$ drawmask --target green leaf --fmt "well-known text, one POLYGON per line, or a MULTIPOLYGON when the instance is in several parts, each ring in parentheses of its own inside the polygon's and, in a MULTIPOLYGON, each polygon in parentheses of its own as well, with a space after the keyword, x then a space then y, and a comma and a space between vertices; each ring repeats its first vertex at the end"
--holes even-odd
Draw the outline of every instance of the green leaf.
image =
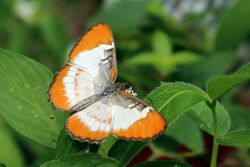
POLYGON ((67 34, 67 33, 64 27, 65 27, 59 19, 48 13, 44 12, 47 14, 44 14, 41 18, 40 25, 42 36, 45 40, 49 47, 57 58, 57 62, 60 66, 63 63, 64 59, 65 56, 64 56, 67 46, 68 39, 67 34))
POLYGON ((170 40, 167 35, 163 32, 159 30, 157 30, 153 35, 152 43, 153 49, 153 51, 157 54, 164 56, 170 56, 171 52, 172 52, 172 48, 170 40))
MULTIPOLYGON (((212 135, 214 134, 213 120, 212 113, 211 109, 203 102, 202 102, 192 107, 192 111, 187 113, 190 118, 195 122, 196 122, 198 126, 199 126, 208 133, 212 135)), ((225 134, 229 129, 231 124, 231 120, 229 115, 223 105, 218 102, 217 102, 216 106, 217 122, 217 131, 218 135, 225 134)))
MULTIPOLYGON (((228 51, 226 52, 218 52, 208 56, 209 57, 204 57, 198 61, 193 63, 194 64, 187 65, 183 64, 182 68, 179 70, 179 74, 182 79, 182 80, 191 82, 196 84, 201 87, 203 87, 209 78, 210 78, 216 75, 220 75, 223 74, 231 68, 233 63, 235 63, 235 59, 236 59, 235 53, 233 53, 228 51)), ((203 55, 200 55, 200 59, 201 57, 203 55)))
POLYGON ((160 55, 156 53, 145 52, 134 56, 134 57, 127 59, 126 64, 127 65, 150 65, 154 67, 156 69, 163 75, 165 75, 172 72, 176 69, 178 65, 187 64, 189 64, 197 61, 199 58, 196 54, 189 52, 178 52, 174 54, 170 57, 165 57, 160 55))
POLYGON ((5 127, 1 122, 0 124, 0 136, 1 140, 0 145, 0 163, 4 163, 6 166, 15 167, 19 167, 24 165, 24 162, 23 157, 19 148, 14 138, 8 129, 6 125, 5 127))
POLYGON ((222 136, 219 136, 216 140, 219 144, 231 146, 238 147, 250 147, 250 129, 246 129, 248 130, 234 131, 230 132, 222 136))
POLYGON ((240 130, 250 128, 250 113, 248 108, 243 108, 243 107, 231 104, 229 105, 227 105, 227 106, 229 113, 229 114, 231 118, 231 124, 232 122, 230 129, 230 131, 240 130))
POLYGON ((244 81, 248 80, 250 77, 250 64, 248 64, 246 65, 239 69, 240 70, 234 73, 235 74, 221 76, 217 76, 212 78, 208 80, 207 85, 207 91, 211 99, 216 99, 218 98, 233 87, 244 81))
POLYGON ((178 82, 174 83, 164 83, 150 93, 149 96, 150 101, 147 102, 153 101, 153 107, 157 110, 162 113, 162 114, 166 119, 168 123, 168 127, 170 127, 179 116, 186 111, 188 111, 192 106, 201 101, 210 101, 210 99, 206 93, 202 90, 190 84, 178 82))
POLYGON ((130 35, 138 31, 138 27, 144 25, 148 22, 147 13, 147 1, 137 1, 129 0, 127 1, 121 1, 114 3, 113 4, 102 9, 93 17, 89 20, 88 25, 93 25, 102 22, 106 22, 111 26, 112 30, 115 34, 119 34, 119 36, 125 36, 130 35), (129 13, 128 11, 129 8, 129 13))
POLYGON ((0 88, 1 92, 0 97, 0 113, 10 126, 23 135, 36 142, 45 146, 54 148, 60 130, 63 125, 64 118, 64 114, 53 110, 51 105, 48 101, 48 96, 47 91, 52 79, 52 75, 48 69, 40 64, 28 58, 6 50, 0 49, 0 88))
POLYGON ((121 167, 126 166, 127 162, 128 164, 132 158, 147 144, 144 142, 136 141, 132 141, 116 140, 118 141, 114 144, 113 144, 108 153, 108 157, 116 158, 115 159, 119 161, 118 166, 121 167))
POLYGON ((169 167, 190 167, 192 166, 186 163, 182 162, 181 162, 170 160, 162 160, 160 161, 150 161, 139 163, 135 165, 131 166, 134 167, 157 167, 155 166, 162 167, 160 166, 169 167))
POLYGON ((58 139, 55 152, 55 159, 56 159, 70 155, 75 154, 77 154, 84 153, 87 148, 88 148, 89 144, 85 142, 86 143, 82 143, 76 140, 74 140, 66 133, 65 129, 63 129, 60 134, 58 138, 58 139))
POLYGON ((236 47, 246 38, 250 31, 250 25, 249 18, 248 18, 250 14, 250 1, 241 0, 237 0, 235 4, 228 10, 222 19, 217 31, 216 35, 215 44, 215 49, 218 50, 224 50, 231 49, 236 47))
POLYGON ((203 142, 202 135, 200 130, 198 126, 189 118, 185 115, 183 115, 171 126, 165 131, 165 133, 174 139, 179 143, 185 146, 190 149, 193 153, 199 153, 203 152, 204 147, 203 142))
POLYGON ((41 167, 60 167, 65 166, 65 167, 69 166, 73 166, 90 167, 96 166, 101 167, 116 167, 118 163, 117 162, 117 161, 111 158, 104 158, 96 154, 78 154, 76 155, 72 155, 55 160, 48 161, 41 165, 41 167))
POLYGON ((102 143, 99 149, 98 153, 103 157, 107 157, 108 153, 110 149, 117 140, 116 137, 115 137, 111 135, 110 137, 109 135, 109 137, 106 141, 102 143))

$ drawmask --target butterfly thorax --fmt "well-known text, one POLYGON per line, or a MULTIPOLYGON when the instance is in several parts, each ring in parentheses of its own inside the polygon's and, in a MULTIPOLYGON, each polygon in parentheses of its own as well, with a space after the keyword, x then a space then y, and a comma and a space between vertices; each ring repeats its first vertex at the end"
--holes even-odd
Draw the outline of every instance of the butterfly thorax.
POLYGON ((108 86, 104 89, 103 94, 103 95, 107 96, 105 95, 110 95, 118 92, 119 91, 124 91, 132 94, 133 93, 134 93, 132 88, 129 83, 125 82, 127 83, 116 83, 112 85, 108 86))

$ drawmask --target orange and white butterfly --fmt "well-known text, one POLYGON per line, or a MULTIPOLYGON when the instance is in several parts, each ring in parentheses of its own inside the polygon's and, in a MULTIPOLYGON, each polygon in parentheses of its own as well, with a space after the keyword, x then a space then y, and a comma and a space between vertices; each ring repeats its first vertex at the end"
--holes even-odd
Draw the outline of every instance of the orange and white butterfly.
POLYGON ((115 48, 112 32, 107 24, 98 24, 93 27, 82 37, 77 45, 73 49, 70 54, 69 62, 57 73, 49 90, 50 100, 56 109, 72 111, 76 111, 66 120, 66 129, 72 138, 82 141, 87 141, 91 143, 98 143, 104 140, 111 134, 119 138, 137 140, 151 139, 165 130, 166 123, 163 117, 155 110, 136 97, 131 87, 128 88, 126 83, 114 83, 117 76, 117 68, 115 48))

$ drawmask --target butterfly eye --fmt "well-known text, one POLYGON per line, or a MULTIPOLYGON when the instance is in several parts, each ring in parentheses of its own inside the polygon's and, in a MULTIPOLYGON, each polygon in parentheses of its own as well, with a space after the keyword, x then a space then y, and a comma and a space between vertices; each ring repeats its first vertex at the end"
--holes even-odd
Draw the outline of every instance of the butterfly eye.
POLYGON ((132 86, 128 83, 125 83, 124 87, 126 88, 124 89, 130 89, 131 87, 132 86))

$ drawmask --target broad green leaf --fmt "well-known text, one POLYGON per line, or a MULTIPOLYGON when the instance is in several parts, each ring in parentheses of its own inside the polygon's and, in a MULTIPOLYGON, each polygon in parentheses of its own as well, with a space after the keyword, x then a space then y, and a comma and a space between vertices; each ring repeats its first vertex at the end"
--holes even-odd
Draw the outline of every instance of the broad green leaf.
POLYGON ((245 129, 250 128, 250 113, 248 108, 245 108, 231 104, 232 105, 227 105, 227 106, 229 113, 229 114, 231 118, 231 124, 230 131, 241 130, 245 129))
POLYGON ((166 119, 168 123, 168 126, 172 126, 170 125, 183 113, 191 108, 192 106, 201 101, 210 101, 210 99, 206 93, 202 90, 190 84, 178 82, 174 83, 164 83, 150 93, 149 96, 150 101, 147 102, 153 101, 153 107, 157 110, 162 113, 162 114, 166 119))
POLYGON ((144 142, 136 141, 132 141, 116 140, 118 141, 114 144, 113 144, 108 153, 108 157, 111 157, 116 159, 117 161, 118 159, 118 166, 121 167, 126 166, 135 155, 147 144, 144 142))
POLYGON ((117 140, 116 137, 115 137, 111 135, 110 137, 109 135, 109 137, 106 141, 101 144, 98 152, 102 157, 107 157, 108 153, 110 149, 117 140))
POLYGON ((147 8, 148 2, 146 1, 138 1, 128 0, 126 1, 121 1, 111 4, 113 5, 106 6, 99 11, 96 15, 89 20, 88 25, 93 25, 102 22, 106 22, 111 26, 112 30, 115 34, 119 34, 119 36, 127 36, 128 34, 132 34, 138 31, 138 27, 144 25, 148 22, 147 13, 147 8))
POLYGON ((77 154, 84 153, 87 148, 88 148, 89 144, 85 142, 86 143, 82 143, 76 140, 74 140, 67 134, 65 129, 63 129, 60 134, 58 138, 57 145, 56 143, 55 155, 55 159, 56 159, 70 155, 75 154, 77 154))
POLYGON ((161 167, 161 166, 164 167, 162 166, 167 167, 190 167, 192 166, 186 163, 182 162, 181 162, 170 160, 162 160, 160 161, 150 161, 139 163, 135 165, 131 166, 134 167, 158 167, 156 166, 161 167))
POLYGON ((233 87, 244 81, 248 80, 250 77, 250 64, 248 64, 246 65, 239 69, 240 70, 234 73, 235 74, 221 76, 217 76, 212 78, 208 80, 207 85, 207 91, 209 95, 212 99, 216 99, 218 98, 233 87))
POLYGON ((185 146, 195 153, 199 153, 203 152, 204 147, 203 142, 202 135, 199 127, 189 118, 184 114, 171 126, 165 131, 165 133, 174 139, 179 143, 185 146))
POLYGON ((239 46, 240 42, 245 39, 250 32, 250 25, 249 18, 248 18, 250 14, 250 1, 241 0, 237 0, 232 6, 226 13, 222 19, 220 23, 216 34, 215 47, 216 50, 226 50, 234 48, 238 46, 239 46))
POLYGON ((7 126, 4 126, 1 122, 0 124, 0 149, 0 163, 4 163, 6 166, 13 167, 20 167, 24 165, 24 161, 20 149, 17 144, 12 135, 8 130, 7 126))
MULTIPOLYGON (((212 135, 214 134, 214 130, 213 121, 212 112, 208 106, 203 102, 200 103, 192 107, 192 111, 191 111, 187 113, 190 118, 195 122, 196 122, 198 126, 199 126, 208 133, 212 135)), ((229 115, 223 105, 218 102, 217 102, 216 106, 217 122, 217 131, 218 135, 225 134, 229 129, 231 124, 231 120, 229 115)))
POLYGON ((231 146, 236 147, 250 147, 250 129, 246 129, 248 130, 234 131, 230 132, 222 136, 219 136, 216 140, 219 144, 231 146))
POLYGON ((48 101, 48 96, 47 92, 50 84, 52 80, 52 75, 49 70, 40 64, 28 58, 6 50, 0 49, 0 88, 1 92, 0 97, 0 113, 10 126, 23 135, 36 142, 45 146, 54 148, 61 128, 63 125, 64 118, 64 114, 60 112, 53 110, 51 105, 48 101))
POLYGON ((170 40, 167 35, 163 32, 159 30, 157 31, 153 34, 152 44, 153 48, 153 50, 155 53, 165 57, 170 56, 171 52, 172 52, 172 48, 170 40))
POLYGON ((61 167, 65 166, 66 167, 70 166, 89 167, 97 166, 100 167, 116 167, 118 163, 117 161, 111 158, 104 158, 96 154, 78 154, 76 155, 72 155, 55 160, 48 161, 41 165, 41 167, 61 167))
POLYGON ((233 53, 228 51, 226 52, 218 52, 211 55, 208 55, 208 57, 203 57, 202 59, 200 54, 200 60, 192 64, 188 65, 183 64, 182 68, 180 68, 179 73, 179 74, 182 79, 182 80, 191 82, 196 84, 201 87, 205 87, 204 86, 208 79, 216 75, 220 75, 223 74, 231 68, 233 63, 235 63, 235 59, 236 59, 235 53, 233 53))

